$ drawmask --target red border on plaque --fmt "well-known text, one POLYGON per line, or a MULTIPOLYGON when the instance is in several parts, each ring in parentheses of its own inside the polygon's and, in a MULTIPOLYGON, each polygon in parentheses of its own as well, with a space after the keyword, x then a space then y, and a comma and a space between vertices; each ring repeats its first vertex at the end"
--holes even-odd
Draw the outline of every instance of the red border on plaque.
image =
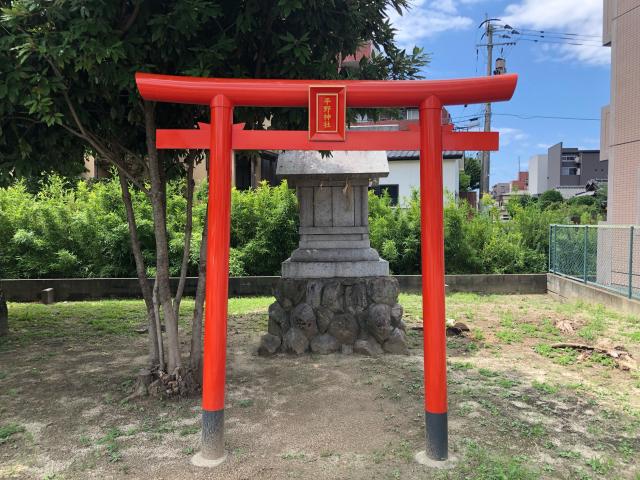
POLYGON ((346 86, 319 86, 309 85, 309 139, 312 141, 345 141, 346 137, 346 86))

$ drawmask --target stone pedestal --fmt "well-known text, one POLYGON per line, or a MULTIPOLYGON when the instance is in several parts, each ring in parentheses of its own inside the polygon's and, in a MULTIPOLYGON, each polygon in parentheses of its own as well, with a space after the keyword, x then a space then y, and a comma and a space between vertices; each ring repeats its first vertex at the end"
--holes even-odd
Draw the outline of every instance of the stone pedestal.
POLYGON ((408 354, 405 332, 406 328, 402 320, 403 308, 398 302, 398 281, 392 277, 384 277, 299 279, 283 278, 279 281, 275 291, 276 301, 269 308, 268 334, 263 336, 259 350, 260 355, 270 355, 279 352, 301 354, 309 351, 320 354, 339 352, 376 356, 384 352, 396 354, 408 354))
POLYGON ((336 352, 365 354, 375 356, 384 352, 402 354, 408 354, 404 325, 402 319, 403 309, 398 303, 398 282, 389 275, 388 262, 380 258, 378 252, 370 246, 368 227, 368 187, 371 179, 389 175, 385 152, 333 152, 333 156, 324 158, 317 152, 293 152, 282 153, 278 160, 277 173, 287 179, 290 186, 295 187, 299 204, 300 226, 300 245, 282 265, 282 276, 276 287, 276 301, 270 306, 268 333, 262 339, 259 352, 262 356, 282 352, 300 354, 309 351, 321 354, 336 352))

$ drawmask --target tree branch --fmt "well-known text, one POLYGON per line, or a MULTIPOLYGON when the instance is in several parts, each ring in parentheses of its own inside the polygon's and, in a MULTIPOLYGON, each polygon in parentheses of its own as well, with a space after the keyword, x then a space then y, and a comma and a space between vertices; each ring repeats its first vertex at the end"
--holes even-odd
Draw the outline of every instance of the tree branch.
POLYGON ((135 5, 135 6, 133 11, 126 20, 120 29, 120 37, 123 38, 134 23, 139 13, 140 9, 140 3, 135 5))

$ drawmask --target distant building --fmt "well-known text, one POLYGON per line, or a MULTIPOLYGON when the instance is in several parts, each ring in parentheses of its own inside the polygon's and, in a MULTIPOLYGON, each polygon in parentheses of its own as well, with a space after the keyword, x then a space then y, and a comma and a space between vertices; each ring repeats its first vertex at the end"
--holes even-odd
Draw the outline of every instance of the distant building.
POLYGON ((549 190, 548 183, 548 156, 546 155, 535 155, 530 158, 528 170, 529 174, 529 191, 532 196, 537 196, 543 193, 547 190, 549 190))
POLYGON ((529 192, 536 196, 553 189, 562 190, 566 192, 584 192, 586 184, 593 180, 599 183, 606 183, 608 178, 608 160, 600 161, 600 150, 583 150, 576 148, 564 147, 562 142, 549 147, 547 155, 535 155, 529 159, 529 192))
POLYGON ((492 198, 500 205, 502 205, 506 196, 511 192, 511 183, 507 182, 502 182, 494 185, 492 189, 491 194, 492 198))
POLYGON ((518 172, 518 176, 517 180, 511 181, 511 192, 528 192, 529 188, 529 173, 525 171, 518 172))
POLYGON ((570 148, 564 147, 562 141, 548 149, 548 167, 549 189, 557 187, 580 186, 584 186, 591 180, 602 181, 606 181, 608 176, 608 161, 600 161, 600 154, 599 150, 581 150, 577 148, 570 148))

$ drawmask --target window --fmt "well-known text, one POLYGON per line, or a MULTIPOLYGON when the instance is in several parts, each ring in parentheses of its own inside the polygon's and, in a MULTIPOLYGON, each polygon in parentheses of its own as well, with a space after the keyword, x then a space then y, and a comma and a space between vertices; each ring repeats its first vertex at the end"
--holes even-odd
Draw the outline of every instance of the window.
POLYGON ((574 176, 579 175, 579 169, 575 167, 562 167, 561 171, 561 175, 566 176, 574 176))
POLYGON ((374 194, 378 196, 382 196, 385 190, 387 191, 391 199, 391 205, 397 205, 399 200, 399 185, 395 184, 396 185, 377 185, 369 188, 374 192, 374 194))
POLYGON ((409 120, 418 120, 419 118, 419 110, 417 109, 407 109, 406 114, 406 119, 409 120))

